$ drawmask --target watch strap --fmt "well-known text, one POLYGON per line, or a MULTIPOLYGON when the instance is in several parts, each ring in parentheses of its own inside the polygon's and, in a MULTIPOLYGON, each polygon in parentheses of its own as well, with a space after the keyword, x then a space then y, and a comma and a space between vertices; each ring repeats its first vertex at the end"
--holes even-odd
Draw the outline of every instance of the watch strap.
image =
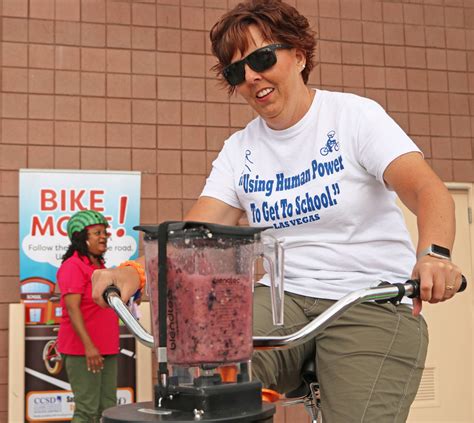
POLYGON ((417 255, 417 259, 419 259, 424 256, 429 255, 440 259, 451 260, 451 256, 450 251, 448 248, 440 246, 435 244, 431 244, 430 246, 423 250, 417 255))

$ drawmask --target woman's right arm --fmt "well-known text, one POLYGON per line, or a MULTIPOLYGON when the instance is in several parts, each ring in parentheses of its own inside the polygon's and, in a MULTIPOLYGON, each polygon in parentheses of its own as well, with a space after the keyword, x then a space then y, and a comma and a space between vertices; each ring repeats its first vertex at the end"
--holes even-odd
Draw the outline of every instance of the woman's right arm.
MULTIPOLYGON (((125 303, 140 287, 138 272, 132 267, 120 267, 122 268, 104 269, 94 271, 92 278, 92 296, 95 302, 105 308, 106 304, 102 296, 103 293, 108 286, 113 285, 117 286, 121 293, 121 298, 125 303)), ((182 220, 215 223, 226 225, 236 225, 244 211, 233 207, 217 199, 203 196, 199 198, 182 220)), ((144 267, 146 259, 142 256, 136 260, 144 267)))
POLYGON ((214 223, 226 225, 236 225, 244 212, 241 209, 235 208, 220 200, 210 197, 201 196, 196 202, 186 215, 183 220, 188 221, 194 221, 214 223))
POLYGON ((81 294, 68 294, 64 296, 65 305, 74 330, 81 340, 84 346, 88 370, 94 373, 102 371, 103 366, 103 358, 90 337, 87 331, 80 308, 82 298, 81 294))

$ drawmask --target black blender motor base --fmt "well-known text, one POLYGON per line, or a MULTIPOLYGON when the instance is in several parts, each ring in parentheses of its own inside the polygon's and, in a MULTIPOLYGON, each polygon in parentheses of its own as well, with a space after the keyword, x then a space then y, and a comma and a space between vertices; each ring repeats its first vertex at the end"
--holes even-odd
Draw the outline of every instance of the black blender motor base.
MULTIPOLYGON (((104 411, 102 418, 102 423, 137 423, 156 422, 189 423, 191 422, 208 423, 272 423, 276 409, 273 404, 263 403, 259 410, 244 411, 231 415, 227 412, 223 411, 206 412, 201 418, 197 418, 193 412, 188 412, 155 408, 152 402, 142 402, 110 408, 104 411), (155 414, 160 412, 169 414, 155 414)), ((242 404, 242 410, 246 407, 242 404)))
MULTIPOLYGON (((228 383, 222 382, 220 374, 215 374, 208 376, 202 376, 195 378, 192 384, 183 385, 173 384, 173 378, 170 378, 170 385, 164 390, 159 385, 155 385, 155 406, 167 409, 192 412, 195 410, 201 410, 206 413, 208 412, 223 411, 229 414, 233 414, 255 410, 259 410, 262 404, 262 384, 258 381, 250 381, 235 383, 228 383)), ((239 374, 238 379, 246 377, 248 375, 239 374)))

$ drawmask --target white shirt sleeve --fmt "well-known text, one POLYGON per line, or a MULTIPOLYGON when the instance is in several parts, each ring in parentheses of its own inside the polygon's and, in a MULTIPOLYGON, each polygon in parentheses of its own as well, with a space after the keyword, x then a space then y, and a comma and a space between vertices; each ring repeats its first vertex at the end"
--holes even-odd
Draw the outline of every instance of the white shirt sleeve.
POLYGON ((360 163, 369 173, 374 175, 380 182, 384 184, 383 175, 388 165, 394 160, 404 154, 411 152, 421 152, 416 145, 401 128, 385 111, 378 103, 368 100, 361 109, 360 122, 356 139, 358 144, 359 156, 360 163))
POLYGON ((201 194, 201 196, 206 196, 218 199, 236 208, 243 209, 236 192, 234 179, 235 166, 235 154, 232 153, 232 143, 238 141, 232 137, 225 141, 223 148, 212 164, 212 169, 201 194))

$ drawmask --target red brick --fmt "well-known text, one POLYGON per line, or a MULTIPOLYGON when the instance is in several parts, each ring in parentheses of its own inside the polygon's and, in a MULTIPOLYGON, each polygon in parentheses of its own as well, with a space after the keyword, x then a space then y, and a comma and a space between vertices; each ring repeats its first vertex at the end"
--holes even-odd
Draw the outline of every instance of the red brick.
POLYGON ((183 206, 181 200, 174 200, 169 199, 165 200, 157 200, 158 207, 157 205, 158 211, 158 222, 161 222, 171 220, 181 220, 183 217, 183 206))
POLYGON ((206 157, 205 152, 197 151, 182 151, 182 158, 183 174, 189 174, 206 175, 206 157))
POLYGON ((157 18, 156 6, 155 4, 137 3, 132 3, 132 24, 140 26, 156 26, 156 16, 157 18))
MULTIPOLYGON (((178 199, 182 198, 182 175, 158 175, 158 198, 163 199, 163 198, 178 199)), ((160 170, 160 161, 158 158, 158 173, 160 170)))
POLYGON ((201 193, 205 183, 206 177, 197 175, 183 175, 183 199, 197 199, 201 193))
MULTIPOLYGON (((0 221, 4 223, 18 223, 18 197, 0 197, 0 221)), ((10 269, 5 271, 4 275, 15 275, 15 269, 10 269)), ((6 152, 4 146, 0 146, 0 152, 2 153, 6 152)), ((8 267, 8 261, 4 261, 3 266, 8 267)), ((0 328, 2 327, 2 323, 0 323, 0 328)), ((3 158, 3 153, 0 157, 3 158)), ((25 165, 20 167, 27 167, 25 165)), ((2 261, 0 261, 1 266, 2 261)))

